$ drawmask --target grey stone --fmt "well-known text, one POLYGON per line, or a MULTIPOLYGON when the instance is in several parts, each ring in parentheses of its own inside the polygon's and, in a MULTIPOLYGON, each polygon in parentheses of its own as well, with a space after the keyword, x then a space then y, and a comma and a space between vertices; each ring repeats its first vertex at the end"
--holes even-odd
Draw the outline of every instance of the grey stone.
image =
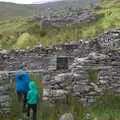
POLYGON ((108 56, 107 55, 94 52, 93 52, 88 55, 88 59, 99 60, 104 60, 108 58, 108 56))
POLYGON ((59 120, 74 120, 73 115, 70 113, 66 113, 62 115, 59 120))

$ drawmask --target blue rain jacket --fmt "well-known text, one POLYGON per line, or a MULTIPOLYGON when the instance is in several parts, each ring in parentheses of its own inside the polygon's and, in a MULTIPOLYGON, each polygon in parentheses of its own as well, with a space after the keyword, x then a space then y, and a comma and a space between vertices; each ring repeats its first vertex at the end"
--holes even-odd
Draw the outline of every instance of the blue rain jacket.
POLYGON ((30 81, 30 75, 25 72, 24 70, 20 69, 21 73, 17 73, 16 76, 16 91, 19 92, 27 93, 29 89, 28 85, 30 81))

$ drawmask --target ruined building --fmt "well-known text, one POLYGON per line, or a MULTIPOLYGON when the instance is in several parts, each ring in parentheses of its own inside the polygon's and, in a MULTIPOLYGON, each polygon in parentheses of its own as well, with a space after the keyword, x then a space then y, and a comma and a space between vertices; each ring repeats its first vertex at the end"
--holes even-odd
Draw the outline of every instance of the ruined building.
POLYGON ((96 39, 87 41, 82 41, 82 40, 75 42, 67 43, 59 45, 55 45, 51 48, 45 48, 41 46, 37 46, 37 47, 30 50, 6 51, 7 50, 0 51, 0 70, 3 72, 0 72, 0 108, 5 109, 9 108, 10 90, 10 85, 14 84, 15 78, 15 72, 23 62, 24 63, 28 64, 30 72, 35 75, 42 76, 43 88, 43 100, 64 99, 69 94, 74 96, 81 101, 86 105, 88 105, 94 102, 98 96, 103 95, 105 90, 111 90, 116 94, 120 94, 120 48, 119 50, 120 44, 120 28, 116 28, 106 31, 99 35, 96 39))

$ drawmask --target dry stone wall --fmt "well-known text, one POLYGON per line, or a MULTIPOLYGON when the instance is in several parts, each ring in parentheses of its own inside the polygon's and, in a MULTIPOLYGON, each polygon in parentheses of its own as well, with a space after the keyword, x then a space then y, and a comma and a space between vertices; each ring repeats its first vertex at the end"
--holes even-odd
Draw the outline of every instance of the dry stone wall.
POLYGON ((87 57, 83 58, 79 58, 75 59, 75 61, 71 67, 72 68, 74 83, 73 90, 73 94, 86 104, 90 104, 94 102, 97 97, 103 94, 106 89, 107 89, 111 90, 112 72, 111 67, 112 69, 111 63, 110 65, 109 57, 106 55, 101 54, 97 53, 90 53, 87 57))
MULTIPOLYGON (((53 11, 50 15, 50 11, 52 10, 47 11, 49 12, 47 16, 42 16, 40 19, 40 20, 44 25, 48 24, 53 26, 64 25, 70 25, 76 23, 86 23, 91 22, 95 20, 95 11, 93 9, 89 9, 77 8, 79 9, 75 8, 77 9, 67 8, 69 9, 60 9, 62 10, 57 12, 56 9, 54 13, 53 11)), ((35 18, 38 20, 39 20, 39 18, 35 18)))
POLYGON ((24 63, 28 64, 29 68, 30 69, 34 70, 39 69, 45 69, 47 70, 52 61, 54 65, 55 58, 56 60, 58 56, 59 57, 63 57, 66 56, 70 58, 69 60, 69 64, 73 61, 72 59, 73 57, 71 53, 72 53, 73 49, 74 49, 79 46, 77 45, 79 44, 63 44, 65 45, 60 45, 52 46, 54 47, 50 49, 48 48, 44 48, 37 46, 36 48, 29 50, 24 50, 8 51, 6 50, 0 51, 0 70, 2 71, 7 70, 11 71, 14 70, 18 70, 19 66, 20 66, 24 63))
POLYGON ((9 102, 10 94, 9 92, 10 88, 10 82, 9 78, 8 73, 3 73, 5 74, 0 74, 0 109, 5 110, 3 109, 8 109, 8 108, 9 104, 8 106, 9 102))

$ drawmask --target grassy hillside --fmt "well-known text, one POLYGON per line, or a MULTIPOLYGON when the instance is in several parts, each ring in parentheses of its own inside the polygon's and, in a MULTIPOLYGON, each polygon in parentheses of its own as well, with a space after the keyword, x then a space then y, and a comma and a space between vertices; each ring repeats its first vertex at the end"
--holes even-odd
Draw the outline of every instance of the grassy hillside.
POLYGON ((20 4, 10 3, 0 2, 0 20, 13 19, 21 19, 21 17, 25 17, 38 16, 42 14, 46 14, 45 10, 46 12, 48 9, 49 8, 56 9, 60 10, 59 9, 68 7, 72 6, 74 7, 78 7, 82 6, 86 4, 92 3, 96 3, 100 1, 100 0, 74 0, 75 1, 71 0, 71 1, 66 0, 64 1, 56 2, 44 4, 42 5, 38 4, 34 4, 30 5, 20 4))
POLYGON ((33 7, 32 5, 24 5, 20 4, 10 3, 0 2, 0 20, 14 19, 17 18, 15 19, 20 19, 20 17, 28 17, 33 16, 37 14, 38 15, 40 11, 39 7, 35 7, 37 6, 33 7))
POLYGON ((1 21, 0 24, 0 49, 10 49, 27 48, 32 47, 38 44, 41 44, 45 46, 49 46, 53 44, 69 42, 70 41, 82 39, 89 39, 95 37, 104 30, 106 30, 115 27, 119 27, 120 25, 120 1, 110 1, 108 2, 104 2, 98 5, 101 9, 100 8, 97 12, 96 10, 96 21, 95 21, 92 23, 84 24, 80 24, 74 25, 70 27, 66 28, 63 27, 59 28, 55 28, 48 26, 44 26, 39 22, 41 21, 33 20, 31 18, 27 18, 22 20, 11 21, 13 20, 1 21))

